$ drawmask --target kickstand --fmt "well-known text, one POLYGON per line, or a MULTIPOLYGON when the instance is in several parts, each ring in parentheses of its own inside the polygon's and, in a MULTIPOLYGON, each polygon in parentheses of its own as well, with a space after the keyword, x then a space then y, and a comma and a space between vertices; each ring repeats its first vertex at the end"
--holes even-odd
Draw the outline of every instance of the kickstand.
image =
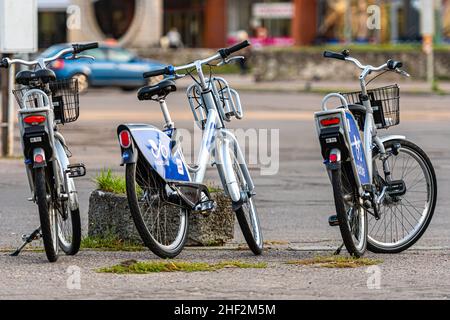
POLYGON ((342 243, 336 250, 333 255, 339 255, 341 251, 344 246, 344 243, 342 243))
POLYGON ((23 243, 18 249, 9 255, 11 256, 18 256, 20 253, 24 248, 27 245, 33 241, 41 238, 41 227, 39 227, 29 235, 26 235, 22 236, 22 238, 24 242, 23 243))

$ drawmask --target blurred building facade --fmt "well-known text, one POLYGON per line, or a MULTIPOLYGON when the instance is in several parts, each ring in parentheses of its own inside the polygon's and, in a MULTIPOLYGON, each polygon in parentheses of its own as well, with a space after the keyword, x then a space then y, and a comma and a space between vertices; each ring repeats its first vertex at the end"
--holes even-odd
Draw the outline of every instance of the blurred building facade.
MULTIPOLYGON (((160 39, 170 30, 176 29, 180 34, 185 47, 221 47, 247 37, 252 39, 255 44, 263 46, 269 45, 282 46, 340 42, 378 43, 385 42, 412 42, 420 40, 420 0, 220 0, 39 0, 39 46, 43 48, 55 43, 69 41, 85 41, 113 39, 123 46, 141 48, 160 46, 160 39), (381 30, 371 30, 367 29, 368 5, 378 5, 381 9, 381 30)), ((450 0, 435 0, 437 17, 437 40, 442 41, 450 41, 450 0)))

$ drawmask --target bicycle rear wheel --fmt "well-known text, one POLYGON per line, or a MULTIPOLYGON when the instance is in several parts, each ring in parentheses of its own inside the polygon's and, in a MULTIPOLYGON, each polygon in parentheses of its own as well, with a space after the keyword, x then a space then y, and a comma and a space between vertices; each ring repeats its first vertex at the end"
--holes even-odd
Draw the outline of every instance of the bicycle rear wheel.
POLYGON ((138 232, 146 246, 154 253, 162 258, 175 258, 182 250, 187 240, 188 224, 189 211, 181 206, 181 199, 177 204, 173 203, 173 199, 169 203, 166 193, 166 186, 156 174, 140 154, 136 163, 126 165, 126 186, 128 202, 130 207, 131 214, 138 232))
POLYGON ((58 236, 58 215, 53 202, 50 184, 47 178, 45 168, 36 168, 34 171, 34 186, 36 201, 38 208, 41 226, 41 230, 46 256, 50 262, 55 262, 58 258, 58 249, 59 245, 58 236))
POLYGON ((365 252, 367 244, 367 212, 359 203, 351 177, 348 173, 351 168, 345 168, 346 163, 342 163, 342 167, 331 172, 331 176, 336 212, 343 241, 346 248, 350 255, 357 257, 361 257, 365 252))

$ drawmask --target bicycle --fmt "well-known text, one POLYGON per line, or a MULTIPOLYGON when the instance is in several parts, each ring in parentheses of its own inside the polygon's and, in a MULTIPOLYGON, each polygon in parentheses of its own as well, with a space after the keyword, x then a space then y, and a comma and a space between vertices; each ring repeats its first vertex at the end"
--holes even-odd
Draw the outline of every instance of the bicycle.
POLYGON ((138 91, 138 100, 151 100, 159 102, 165 123, 162 131, 148 124, 121 124, 117 130, 122 156, 122 165, 126 165, 126 188, 130 211, 137 229, 145 245, 158 256, 164 258, 173 258, 181 252, 187 240, 188 218, 191 212, 213 211, 215 205, 209 194, 207 186, 203 184, 206 168, 211 158, 211 165, 216 166, 226 195, 232 200, 232 206, 247 243, 255 255, 262 254, 263 242, 258 215, 254 203, 254 185, 236 137, 224 125, 233 118, 242 119, 243 113, 238 93, 222 78, 209 76, 205 77, 202 66, 210 67, 224 65, 243 58, 239 56, 229 58, 230 55, 250 45, 248 40, 229 48, 221 49, 213 56, 178 67, 168 66, 162 69, 144 73, 144 78, 162 76, 170 76, 154 86, 145 86, 138 91), (194 82, 187 90, 188 99, 196 123, 204 133, 198 157, 198 163, 192 166, 187 165, 179 145, 177 134, 166 103, 166 97, 176 90, 175 80, 190 74, 194 82), (193 75, 194 70, 197 74, 197 78, 193 75), (219 62, 213 65, 214 60, 219 62))
POLYGON ((77 55, 83 51, 99 47, 97 43, 75 44, 58 52, 52 57, 29 61, 5 58, 1 60, 0 67, 7 68, 12 65, 21 65, 31 67, 35 67, 33 71, 29 70, 23 70, 18 72, 15 77, 18 88, 12 91, 19 105, 18 120, 20 136, 27 176, 32 196, 29 200, 37 204, 40 218, 40 227, 30 234, 22 236, 23 243, 11 256, 17 256, 25 246, 34 240, 42 238, 47 258, 51 262, 55 262, 58 258, 59 247, 66 255, 74 255, 79 251, 81 239, 81 227, 78 197, 73 178, 85 176, 86 170, 83 164, 71 164, 68 159, 71 155, 63 136, 58 130, 58 126, 77 121, 79 114, 79 100, 78 83, 76 79, 64 80, 57 80, 54 72, 47 68, 48 64, 62 57, 69 59, 87 58, 95 59, 89 56, 77 55))
POLYGON ((401 135, 378 136, 378 129, 386 129, 400 123, 399 101, 399 86, 395 85, 368 90, 367 85, 378 76, 390 71, 409 77, 408 73, 400 69, 403 64, 398 61, 390 60, 378 67, 363 65, 356 59, 350 56, 348 49, 339 53, 324 51, 324 57, 352 62, 363 71, 359 77, 361 91, 348 93, 329 93, 322 101, 322 111, 315 113, 315 120, 325 166, 332 184, 336 213, 328 219, 330 226, 339 226, 344 243, 338 248, 337 253, 345 246, 350 255, 361 257, 367 249, 376 253, 398 253, 410 247, 423 235, 431 220, 436 206, 437 190, 436 176, 432 163, 424 151, 401 135), (328 111, 327 102, 332 98, 340 99, 342 106, 328 111), (374 72, 383 72, 376 76, 366 83, 366 77, 374 72))

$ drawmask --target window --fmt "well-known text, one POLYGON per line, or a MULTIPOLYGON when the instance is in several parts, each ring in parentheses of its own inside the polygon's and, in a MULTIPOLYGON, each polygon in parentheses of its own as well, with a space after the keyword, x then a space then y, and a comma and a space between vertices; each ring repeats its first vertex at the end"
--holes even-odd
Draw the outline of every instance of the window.
POLYGON ((109 58, 111 61, 118 62, 128 62, 134 58, 134 55, 131 53, 125 50, 121 49, 117 48, 119 49, 110 49, 109 52, 109 58))
POLYGON ((104 50, 105 49, 94 49, 92 50, 88 50, 83 52, 84 55, 88 55, 93 56, 96 60, 97 61, 102 61, 106 60, 106 54, 104 50))

